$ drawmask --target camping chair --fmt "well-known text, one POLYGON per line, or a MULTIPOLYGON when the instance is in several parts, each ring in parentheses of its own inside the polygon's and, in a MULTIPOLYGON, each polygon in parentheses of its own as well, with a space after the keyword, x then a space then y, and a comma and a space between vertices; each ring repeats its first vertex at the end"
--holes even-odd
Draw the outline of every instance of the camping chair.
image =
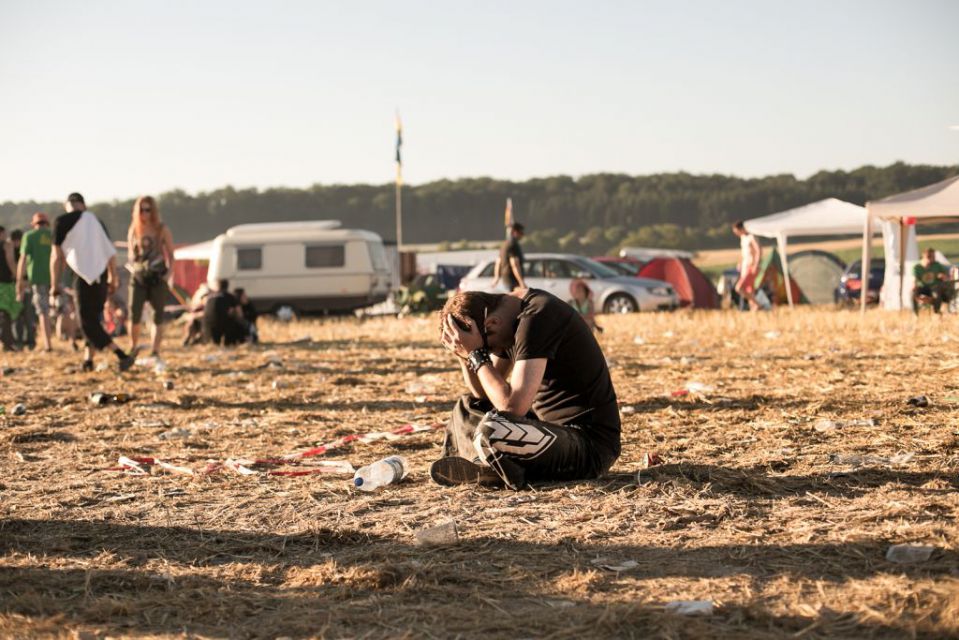
POLYGON ((955 278, 955 266, 950 272, 950 280, 943 281, 934 289, 932 295, 920 294, 917 287, 913 289, 912 296, 913 311, 917 316, 922 308, 928 308, 932 309, 939 314, 944 306, 948 313, 955 313, 959 304, 959 296, 957 296, 957 288, 959 288, 959 279, 955 278))

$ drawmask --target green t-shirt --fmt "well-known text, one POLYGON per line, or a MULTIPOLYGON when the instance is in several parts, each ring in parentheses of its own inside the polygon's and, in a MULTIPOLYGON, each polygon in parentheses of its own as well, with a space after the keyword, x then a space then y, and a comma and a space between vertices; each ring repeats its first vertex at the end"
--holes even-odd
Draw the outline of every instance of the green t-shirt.
POLYGON ((914 276, 917 283, 926 286, 931 286, 939 282, 938 274, 944 274, 948 279, 948 269, 943 265, 937 262, 934 262, 925 267, 922 263, 917 263, 914 267, 914 276))
POLYGON ((24 234, 21 243, 21 253, 26 256, 26 272, 29 283, 37 285, 51 285, 50 266, 50 259, 52 248, 52 235, 49 228, 42 227, 31 230, 24 234))

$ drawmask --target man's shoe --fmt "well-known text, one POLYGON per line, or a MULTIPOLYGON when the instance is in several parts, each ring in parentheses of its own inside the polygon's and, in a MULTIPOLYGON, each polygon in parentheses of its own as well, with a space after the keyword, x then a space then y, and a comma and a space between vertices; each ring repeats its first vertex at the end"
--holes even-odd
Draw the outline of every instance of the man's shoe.
POLYGON ((480 486, 497 487, 504 487, 504 482, 492 468, 480 465, 461 457, 451 456, 438 459, 431 465, 430 472, 431 478, 437 483, 444 486, 453 486, 467 484, 475 484, 480 486))
POLYGON ((136 355, 132 353, 125 357, 120 359, 118 363, 118 367, 120 372, 126 372, 135 364, 136 360, 136 355))

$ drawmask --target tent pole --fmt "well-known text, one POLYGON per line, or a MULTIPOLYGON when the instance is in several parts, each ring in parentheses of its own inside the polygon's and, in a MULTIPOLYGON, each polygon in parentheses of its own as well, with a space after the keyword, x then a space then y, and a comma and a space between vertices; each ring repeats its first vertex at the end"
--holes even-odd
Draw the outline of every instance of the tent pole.
POLYGON ((786 294, 789 308, 793 308, 794 304, 791 287, 787 255, 786 254, 786 238, 784 234, 779 234, 777 237, 777 244, 779 249, 782 268, 785 282, 786 294))
POLYGON ((871 272, 871 255, 872 227, 872 216, 868 209, 868 203, 863 234, 863 245, 860 280, 861 282, 860 297, 861 315, 865 315, 867 304, 867 297, 871 272))
POLYGON ((906 233, 906 225, 904 217, 900 217, 899 240, 899 287, 900 303, 903 309, 908 307, 904 301, 905 297, 904 287, 905 273, 906 249, 905 245, 906 233))

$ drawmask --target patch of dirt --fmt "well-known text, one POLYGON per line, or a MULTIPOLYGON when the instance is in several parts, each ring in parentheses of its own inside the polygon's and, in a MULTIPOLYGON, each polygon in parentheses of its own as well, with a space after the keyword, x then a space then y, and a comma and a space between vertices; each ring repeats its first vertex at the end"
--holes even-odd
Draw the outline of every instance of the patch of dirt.
POLYGON ((604 317, 601 337, 623 411, 623 455, 603 480, 545 485, 521 492, 436 486, 428 478, 428 464, 440 454, 442 431, 430 430, 357 442, 349 436, 443 422, 462 385, 458 370, 437 345, 434 318, 336 319, 261 326, 268 345, 232 350, 171 348, 162 377, 143 367, 126 374, 64 372, 77 356, 60 344, 56 354, 32 353, 0 356, 0 367, 16 366, 0 383, 0 404, 26 403, 26 416, 0 415, 0 637, 464 637, 863 638, 959 636, 959 329, 954 318, 937 318, 800 309, 756 316, 731 312, 656 314, 604 317), (398 451, 408 458, 412 471, 404 482, 367 495, 353 492, 349 475, 272 476, 265 471, 315 469, 306 463, 340 460, 359 466, 398 451), (455 519, 461 542, 449 548, 416 547, 415 530, 455 519), (295 466, 256 466, 253 462, 344 439, 353 440, 295 466), (884 557, 890 544, 932 544, 933 556, 917 564, 893 564, 884 557), (146 476, 116 471, 119 457, 154 457, 197 473, 193 476, 153 465, 146 476), (689 618, 665 611, 674 600, 710 600, 713 615, 689 618), (86 399, 92 391, 133 394, 129 404, 94 407, 86 399), (205 468, 227 460, 247 460, 255 475, 205 468), (640 470, 646 452, 658 452, 663 465, 640 470), (909 396, 928 395, 929 408, 908 407, 909 396))

